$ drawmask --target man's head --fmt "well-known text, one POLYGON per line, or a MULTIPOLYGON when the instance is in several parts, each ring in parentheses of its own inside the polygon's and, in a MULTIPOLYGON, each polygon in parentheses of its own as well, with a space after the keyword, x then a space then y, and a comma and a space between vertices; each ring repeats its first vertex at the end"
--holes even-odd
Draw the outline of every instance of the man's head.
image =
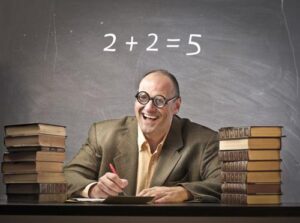
POLYGON ((138 89, 137 99, 135 103, 135 114, 138 121, 140 127, 145 136, 149 140, 158 141, 162 139, 168 131, 171 125, 173 117, 179 110, 181 102, 180 93, 177 80, 174 76, 167 71, 163 70, 155 70, 145 74, 139 85, 139 91, 138 89))

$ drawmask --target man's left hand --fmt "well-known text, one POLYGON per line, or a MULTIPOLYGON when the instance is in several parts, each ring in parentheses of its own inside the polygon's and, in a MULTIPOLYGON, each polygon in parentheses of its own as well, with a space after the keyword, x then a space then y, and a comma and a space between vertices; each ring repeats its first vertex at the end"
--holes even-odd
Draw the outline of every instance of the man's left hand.
POLYGON ((190 191, 189 193, 184 187, 178 186, 173 187, 155 186, 157 187, 148 188, 141 191, 138 195, 139 196, 154 196, 153 202, 156 203, 180 203, 185 201, 189 199, 190 195, 190 191))

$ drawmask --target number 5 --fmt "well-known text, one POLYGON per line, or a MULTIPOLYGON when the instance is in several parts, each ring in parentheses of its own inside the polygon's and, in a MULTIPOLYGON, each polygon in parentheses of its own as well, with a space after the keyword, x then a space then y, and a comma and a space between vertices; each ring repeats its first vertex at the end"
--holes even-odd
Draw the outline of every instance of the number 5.
POLYGON ((192 45, 193 45, 198 49, 195 51, 190 53, 186 53, 187 56, 190 56, 198 54, 201 52, 201 48, 199 44, 200 43, 198 43, 194 41, 192 41, 192 38, 195 37, 201 38, 203 36, 200 34, 190 34, 189 40, 189 44, 192 45))

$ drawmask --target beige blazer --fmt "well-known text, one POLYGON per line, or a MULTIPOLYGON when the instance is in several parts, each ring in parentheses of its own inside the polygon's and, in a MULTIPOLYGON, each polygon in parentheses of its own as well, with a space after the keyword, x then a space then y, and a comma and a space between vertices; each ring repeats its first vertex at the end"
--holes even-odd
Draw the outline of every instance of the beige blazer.
MULTIPOLYGON (((191 122, 187 119, 182 119, 177 116, 174 116, 171 128, 164 145, 155 171, 151 182, 151 186, 171 186, 180 185, 184 187, 192 193, 194 197, 194 201, 207 202, 219 202, 220 194, 220 163, 218 159, 218 142, 216 132, 198 124, 191 122)), ((136 191, 138 160, 137 129, 137 122, 135 117, 126 117, 122 119, 99 122, 93 124, 89 131, 89 135, 85 143, 75 157, 66 166, 64 170, 68 186, 68 196, 78 196, 85 186, 96 181, 101 176, 109 171, 109 163, 112 162, 115 166, 119 176, 128 180, 129 184, 125 191, 129 194, 134 195, 136 191)))

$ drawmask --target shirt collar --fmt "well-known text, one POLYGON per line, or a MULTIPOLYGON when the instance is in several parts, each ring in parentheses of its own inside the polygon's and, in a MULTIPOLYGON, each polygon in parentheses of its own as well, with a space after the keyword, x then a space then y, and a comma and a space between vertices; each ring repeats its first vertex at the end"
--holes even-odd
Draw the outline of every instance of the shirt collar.
MULTIPOLYGON (((143 147, 144 144, 148 144, 148 143, 138 123, 138 147, 139 151, 142 151, 143 147)), ((161 149, 165 141, 168 134, 168 133, 163 137, 162 141, 158 144, 157 149, 161 149)))

